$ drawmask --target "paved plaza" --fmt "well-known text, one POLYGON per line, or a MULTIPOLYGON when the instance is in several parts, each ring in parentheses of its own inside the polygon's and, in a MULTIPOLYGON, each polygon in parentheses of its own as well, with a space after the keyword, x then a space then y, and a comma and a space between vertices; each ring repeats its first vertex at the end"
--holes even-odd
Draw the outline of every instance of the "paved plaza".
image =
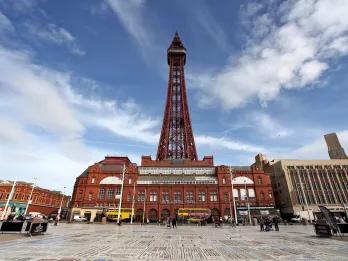
POLYGON ((128 260, 270 260, 348 260, 348 242, 315 237, 312 226, 293 225, 293 226, 280 226, 281 231, 259 232, 257 227, 241 227, 233 228, 229 227, 217 228, 210 226, 180 226, 175 230, 156 225, 124 225, 120 227, 114 224, 103 225, 99 224, 66 224, 62 223, 57 227, 50 225, 47 233, 41 236, 27 237, 0 243, 0 260, 19 260, 23 261, 36 260, 128 260))

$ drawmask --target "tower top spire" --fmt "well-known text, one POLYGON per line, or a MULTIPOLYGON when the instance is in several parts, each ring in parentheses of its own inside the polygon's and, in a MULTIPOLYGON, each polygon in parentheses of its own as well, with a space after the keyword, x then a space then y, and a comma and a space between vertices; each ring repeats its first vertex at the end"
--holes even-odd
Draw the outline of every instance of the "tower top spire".
POLYGON ((184 56, 183 59, 185 65, 186 59, 186 49, 183 44, 177 31, 176 31, 173 39, 168 49, 167 50, 167 54, 168 66, 170 63, 170 57, 172 56, 176 56, 180 55, 184 56))

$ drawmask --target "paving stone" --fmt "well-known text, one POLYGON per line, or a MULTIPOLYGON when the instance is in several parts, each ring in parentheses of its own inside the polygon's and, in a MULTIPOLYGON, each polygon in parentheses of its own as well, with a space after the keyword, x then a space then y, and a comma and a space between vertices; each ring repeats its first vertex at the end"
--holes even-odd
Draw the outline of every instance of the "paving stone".
POLYGON ((174 230, 155 225, 129 225, 117 226, 113 224, 102 225, 98 224, 66 224, 62 223, 57 226, 49 226, 48 231, 44 236, 25 237, 0 243, 0 260, 37 261, 49 260, 56 261, 107 261, 111 260, 124 261, 150 260, 154 261, 167 260, 217 260, 341 260, 348 260, 348 246, 347 242, 330 239, 315 237, 312 226, 280 226, 281 231, 262 232, 258 231, 258 227, 242 227, 234 228, 227 226, 218 229, 212 226, 180 226, 174 230))

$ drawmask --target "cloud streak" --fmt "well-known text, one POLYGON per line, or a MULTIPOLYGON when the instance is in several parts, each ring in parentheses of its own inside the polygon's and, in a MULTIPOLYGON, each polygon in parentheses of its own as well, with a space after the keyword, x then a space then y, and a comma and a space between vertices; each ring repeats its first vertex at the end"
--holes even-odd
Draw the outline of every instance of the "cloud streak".
POLYGON ((143 14, 144 0, 130 0, 126 1, 120 0, 106 0, 112 10, 117 16, 119 20, 125 29, 140 45, 145 46, 150 46, 149 38, 150 36, 148 31, 146 31, 143 25, 143 14))
POLYGON ((85 51, 82 50, 78 45, 75 36, 74 36, 66 29, 55 24, 51 23, 47 25, 42 26, 44 25, 39 26, 32 23, 27 23, 26 26, 29 32, 34 36, 44 41, 52 43, 56 45, 60 45, 65 46, 68 48, 71 53, 81 56, 85 55, 85 51))

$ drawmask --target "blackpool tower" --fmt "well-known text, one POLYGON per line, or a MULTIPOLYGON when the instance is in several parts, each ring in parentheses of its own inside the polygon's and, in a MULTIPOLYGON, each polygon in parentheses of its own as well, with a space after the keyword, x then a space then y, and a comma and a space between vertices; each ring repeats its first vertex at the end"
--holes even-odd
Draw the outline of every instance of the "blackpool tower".
POLYGON ((176 32, 172 42, 167 51, 167 60, 169 67, 169 74, 167 96, 165 109, 161 133, 157 154, 157 160, 183 159, 198 160, 197 156, 189 112, 187 99, 185 82, 184 67, 186 60, 186 50, 177 32, 176 32))

